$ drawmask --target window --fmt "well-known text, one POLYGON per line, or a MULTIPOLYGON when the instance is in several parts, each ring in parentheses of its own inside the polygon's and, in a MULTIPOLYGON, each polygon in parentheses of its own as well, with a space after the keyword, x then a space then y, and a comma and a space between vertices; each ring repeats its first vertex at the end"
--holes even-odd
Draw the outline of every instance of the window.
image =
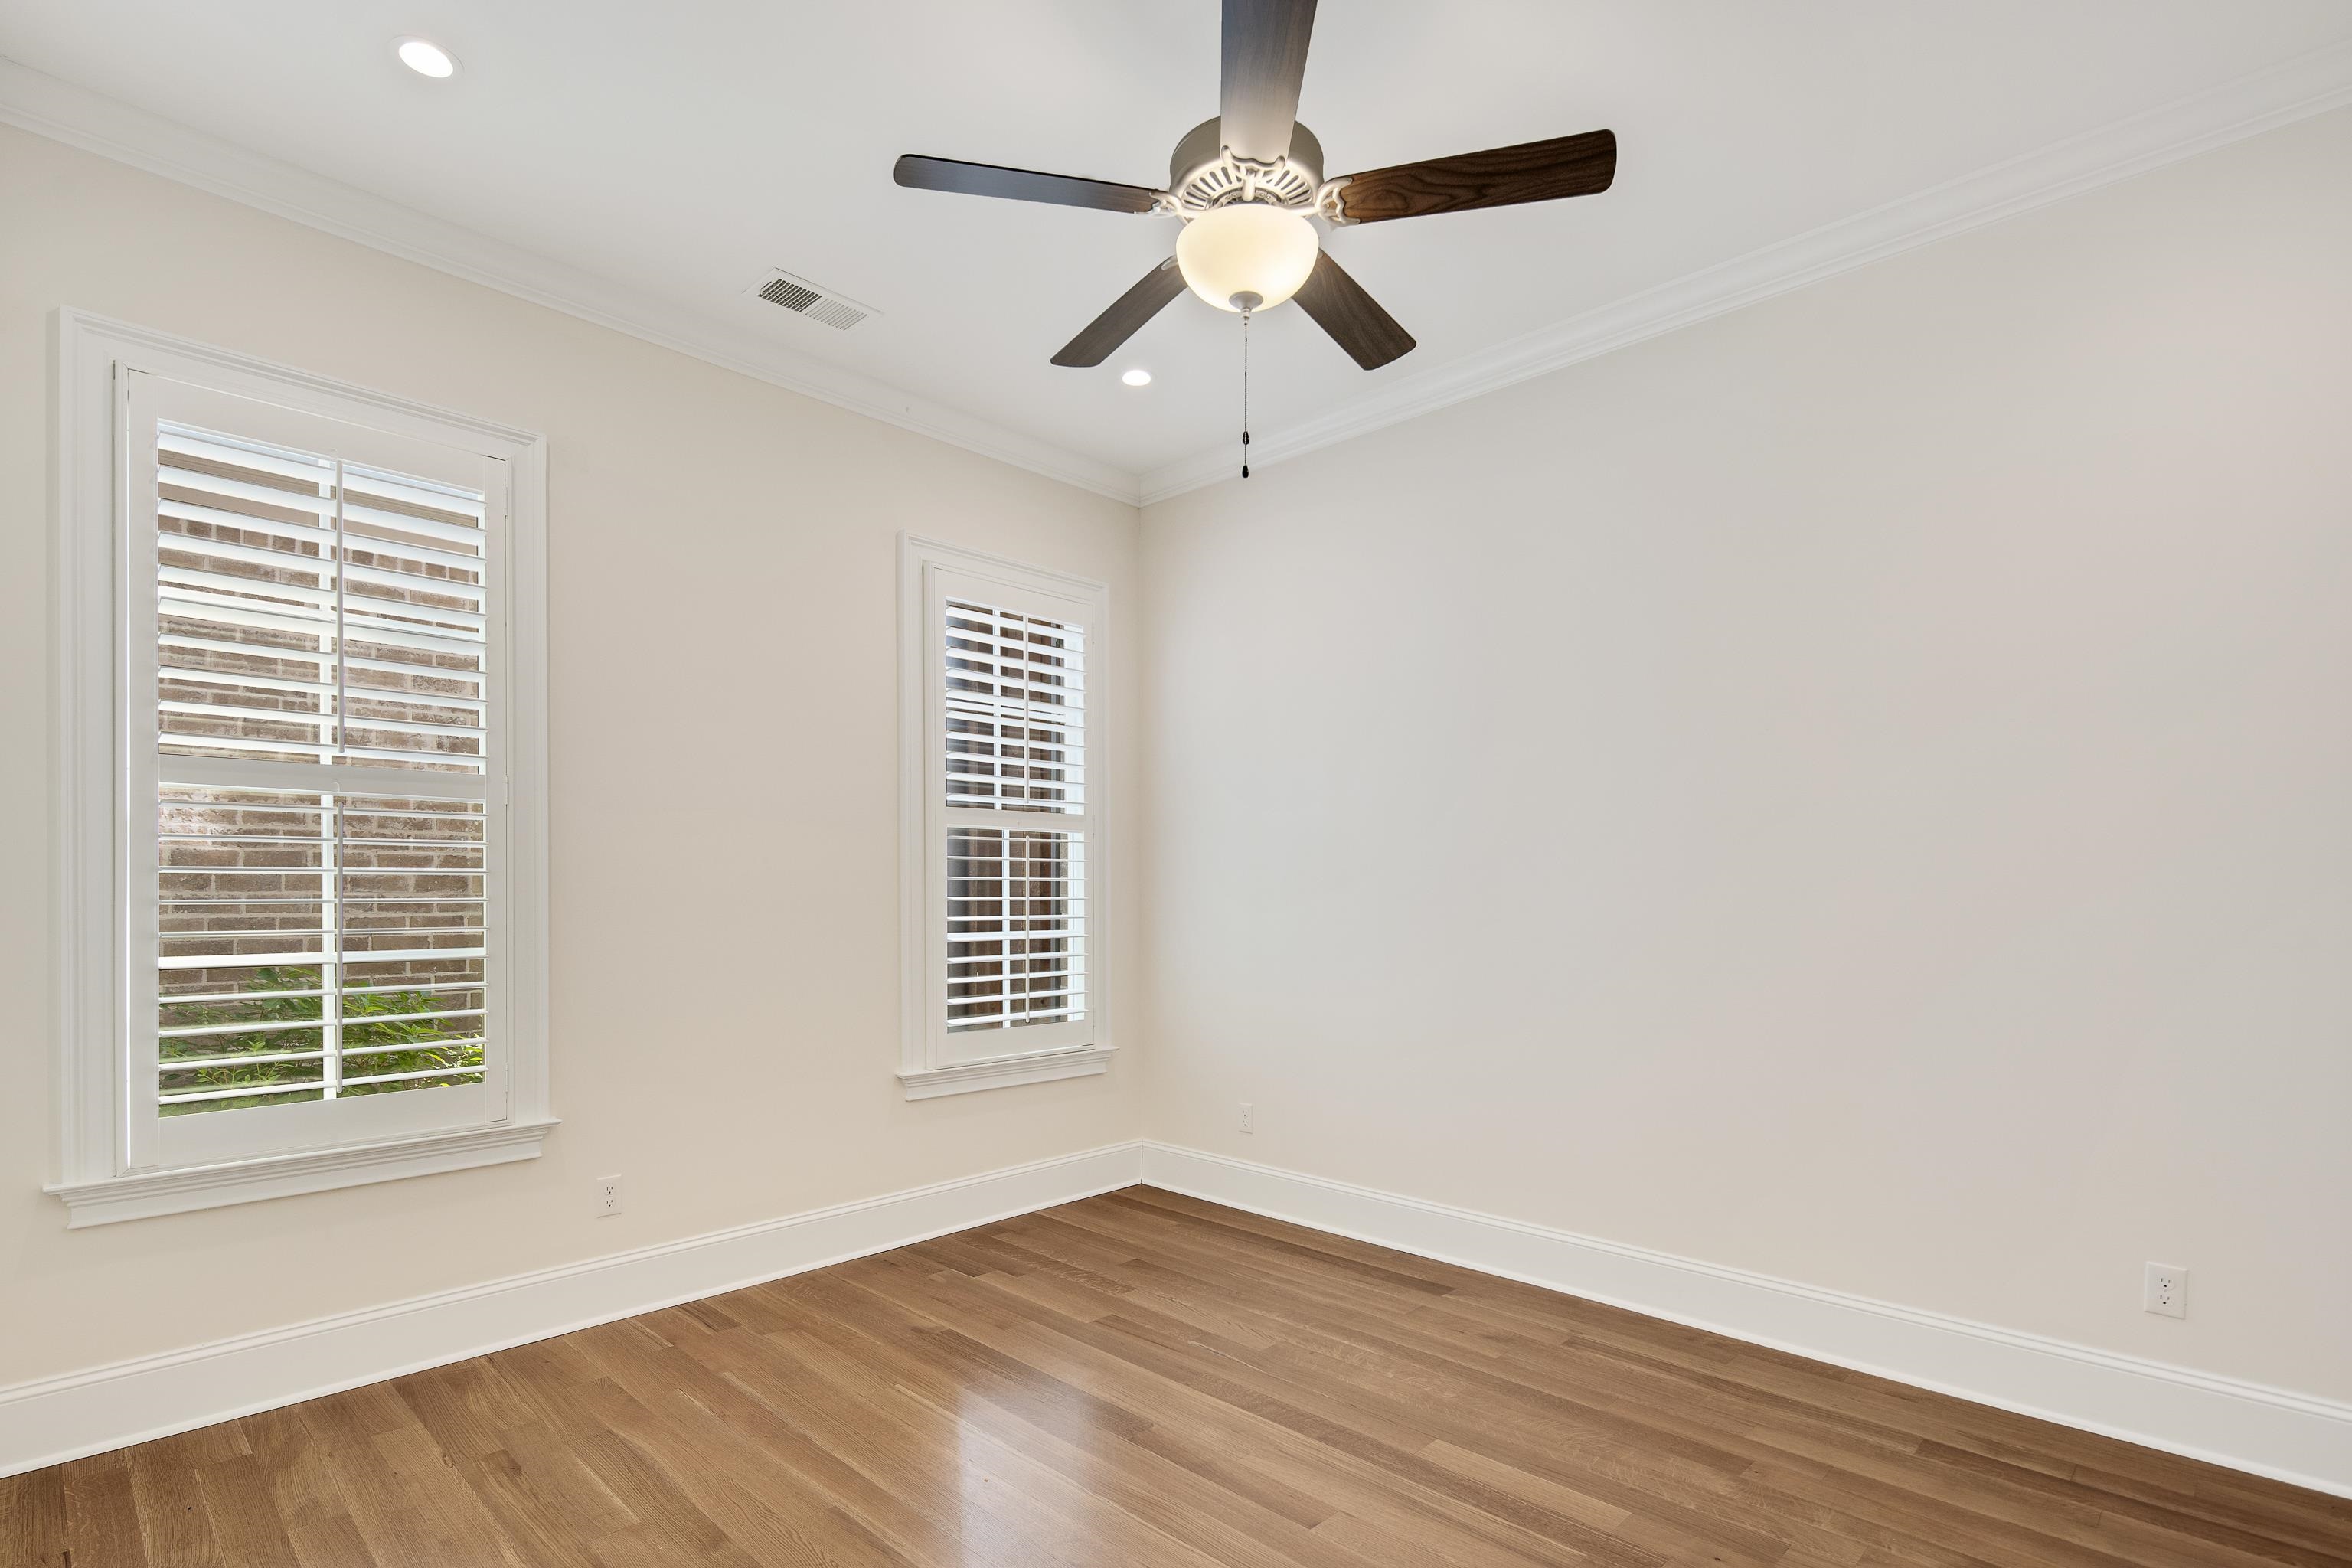
POLYGON ((902 541, 902 763, 905 780, 906 1035, 900 1075, 910 1099, 1103 1071, 1110 1050, 1102 1009, 1101 686, 1104 588, 1100 585, 910 538, 902 541))
MULTIPOLYGON (((76 952, 77 995, 69 999, 62 1194, 77 1225, 530 1155, 547 1125, 541 1019, 540 688, 537 442, 82 318, 70 318, 66 418, 74 478, 62 525, 76 608, 68 616, 69 800, 82 808, 84 834, 68 889, 83 907, 103 897, 111 941, 76 952)), ((77 907, 68 930, 95 931, 91 910, 77 907)))

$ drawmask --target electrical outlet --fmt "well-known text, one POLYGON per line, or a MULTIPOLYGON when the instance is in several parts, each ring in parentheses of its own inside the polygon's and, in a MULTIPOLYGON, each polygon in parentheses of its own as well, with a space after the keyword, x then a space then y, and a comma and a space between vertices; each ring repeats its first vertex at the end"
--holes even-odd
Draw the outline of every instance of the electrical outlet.
POLYGON ((1239 1131, 1245 1134, 1254 1133, 1254 1105, 1250 1102, 1241 1102, 1239 1109, 1239 1131))
POLYGON ((2146 1265, 2144 1286, 2144 1310, 2147 1312, 2185 1319, 2188 1270, 2151 1261, 2146 1265))
POLYGON ((622 1179, 618 1174, 598 1178, 596 1182, 596 1215, 602 1217, 620 1215, 623 1211, 623 1194, 622 1179))

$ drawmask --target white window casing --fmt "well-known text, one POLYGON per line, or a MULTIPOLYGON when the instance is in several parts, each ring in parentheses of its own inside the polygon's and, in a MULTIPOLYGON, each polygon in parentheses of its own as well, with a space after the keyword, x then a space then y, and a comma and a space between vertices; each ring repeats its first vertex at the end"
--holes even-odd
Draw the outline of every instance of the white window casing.
POLYGON ((61 314, 56 621, 58 629, 57 1139, 51 1183, 75 1226, 532 1157, 550 1127, 546 1047, 544 442, 539 437, 69 310, 61 314))
POLYGON ((910 1100, 1103 1072, 1112 1050, 1106 1011, 1104 784, 1107 591, 1102 584, 906 535, 900 540, 903 1040, 899 1077, 910 1100))

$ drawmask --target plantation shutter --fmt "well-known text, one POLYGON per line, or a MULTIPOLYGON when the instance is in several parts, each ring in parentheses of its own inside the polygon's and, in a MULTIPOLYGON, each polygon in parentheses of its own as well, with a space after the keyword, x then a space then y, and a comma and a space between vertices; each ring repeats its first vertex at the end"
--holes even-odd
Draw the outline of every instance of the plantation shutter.
POLYGON ((166 754, 210 754, 483 772, 487 591, 482 496, 428 486, 322 457, 264 448, 158 421, 159 741, 166 754))
POLYGON ((169 1162, 205 1152, 208 1123, 249 1149, 257 1116, 287 1144, 335 1140, 318 1117, 362 1117, 370 1132, 480 1118, 499 1065, 492 974, 499 685, 492 623, 497 611, 495 463, 413 444, 428 473, 368 461, 352 447, 404 452, 390 437, 369 441, 330 422, 164 382, 134 397, 134 434, 152 436, 152 510, 133 509, 134 546, 152 547, 147 605, 127 607, 148 640, 129 667, 135 684, 152 672, 152 754, 131 780, 152 834, 152 902, 133 911, 148 964, 138 964, 132 1058, 160 1123, 151 1152, 169 1162), (329 439, 289 443, 287 431, 329 439))
POLYGON ((937 601, 940 818, 944 838, 943 1027, 950 1057, 966 1059, 1083 1044, 1089 1021, 1087 711, 1087 630, 1083 624, 1000 603, 1001 596, 950 591, 937 601))

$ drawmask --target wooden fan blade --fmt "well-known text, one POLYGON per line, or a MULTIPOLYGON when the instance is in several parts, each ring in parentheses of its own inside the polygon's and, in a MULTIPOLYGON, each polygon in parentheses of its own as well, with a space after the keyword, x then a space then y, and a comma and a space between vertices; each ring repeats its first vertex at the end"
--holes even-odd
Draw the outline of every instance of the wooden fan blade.
POLYGON ((1381 169, 1345 177, 1336 184, 1337 218, 1343 223, 1367 223, 1434 213, 1498 206, 1598 194, 1610 188, 1616 169, 1617 147, 1613 132, 1601 131, 1381 169))
POLYGON ((1325 251, 1294 299, 1317 323, 1365 370, 1378 369, 1415 348, 1415 340, 1325 251))
POLYGON ((1222 26, 1221 138, 1238 156, 1270 163, 1288 154, 1311 36, 1317 0, 1223 0, 1222 26))
POLYGON ((1160 193, 1142 187, 992 165, 908 154, 897 159, 893 179, 901 186, 1137 214, 1151 212, 1158 205, 1160 193))
POLYGON ((1053 364, 1068 367, 1097 366, 1186 289, 1173 257, 1150 271, 1115 301, 1051 359, 1053 364))

